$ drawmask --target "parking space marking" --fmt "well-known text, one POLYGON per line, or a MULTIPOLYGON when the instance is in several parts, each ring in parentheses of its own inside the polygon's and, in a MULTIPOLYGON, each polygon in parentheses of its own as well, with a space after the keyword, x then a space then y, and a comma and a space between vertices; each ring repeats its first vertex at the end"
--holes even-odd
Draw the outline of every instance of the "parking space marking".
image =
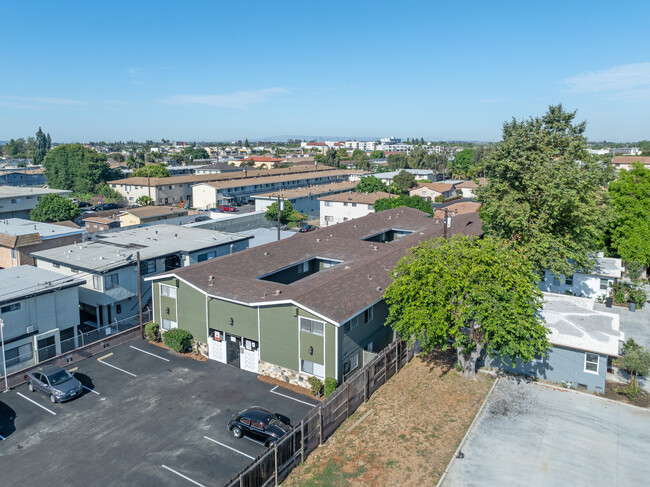
POLYGON ((6 439, 1 435, 0 436, 0 440, 2 440, 2 441, 6 439))
POLYGON ((130 348, 134 349, 141 352, 152 356, 164 361, 169 362, 169 359, 164 358, 149 352, 133 346, 130 346, 130 348))
POLYGON ((122 369, 115 366, 111 364, 107 363, 100 359, 97 359, 99 362, 103 364, 113 368, 129 375, 134 376, 132 377, 136 377, 138 376, 134 374, 122 369))
POLYGON ((289 399, 314 407, 318 405, 311 403, 297 399, 293 398, 289 396, 275 391, 279 386, 275 386, 270 392, 281 396, 289 399))
POLYGON ((18 392, 17 394, 28 401, 43 409, 53 415, 57 415, 57 413, 56 413, 34 401, 31 399, 23 395, 22 393, 18 392))
POLYGON ((265 445, 264 443, 249 437, 244 435, 243 438, 250 441, 262 446, 266 446, 265 445))
POLYGON ((170 468, 165 465, 161 465, 162 467, 175 474, 196 485, 202 487, 206 487, 204 486, 198 482, 170 468))
POLYGON ((210 438, 206 436, 204 436, 204 438, 212 442, 231 450, 235 452, 252 460, 256 459, 254 458, 256 457, 251 456, 240 451, 227 445, 215 440, 210 438))
POLYGON ((91 392, 95 394, 100 395, 100 393, 95 391, 94 390, 87 387, 82 384, 82 387, 91 392))

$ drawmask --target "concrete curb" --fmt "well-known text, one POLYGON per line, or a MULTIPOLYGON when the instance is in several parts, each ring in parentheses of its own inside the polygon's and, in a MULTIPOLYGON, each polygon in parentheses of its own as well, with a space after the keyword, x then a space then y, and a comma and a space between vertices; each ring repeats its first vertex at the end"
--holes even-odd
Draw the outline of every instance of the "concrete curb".
POLYGON ((481 406, 474 419, 470 425, 459 445, 451 459, 448 465, 437 484, 436 487, 440 487, 444 481, 447 475, 451 468, 454 461, 457 457, 475 424, 482 414, 483 410, 495 387, 499 381, 501 377, 497 375, 497 377, 481 406))

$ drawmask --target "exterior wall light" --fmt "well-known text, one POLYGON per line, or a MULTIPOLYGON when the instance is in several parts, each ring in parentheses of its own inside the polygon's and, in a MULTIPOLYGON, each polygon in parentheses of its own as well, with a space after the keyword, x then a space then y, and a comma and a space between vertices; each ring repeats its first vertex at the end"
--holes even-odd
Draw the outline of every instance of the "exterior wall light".
POLYGON ((233 326, 234 325, 234 321, 233 317, 230 317, 229 322, 230 326, 233 326))
POLYGON ((308 350, 309 355, 313 355, 313 346, 310 346, 308 350))

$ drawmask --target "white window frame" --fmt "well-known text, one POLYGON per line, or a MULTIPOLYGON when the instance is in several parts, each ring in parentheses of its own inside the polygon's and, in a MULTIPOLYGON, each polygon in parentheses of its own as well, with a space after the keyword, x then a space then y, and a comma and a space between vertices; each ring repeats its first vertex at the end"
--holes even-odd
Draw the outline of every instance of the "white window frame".
POLYGON ((161 329, 165 331, 169 331, 170 330, 178 327, 178 323, 175 321, 170 320, 165 318, 161 318, 161 329), (164 326, 169 324, 169 327, 164 326))
POLYGON ((332 206, 332 201, 324 201, 324 206, 327 207, 332 207, 333 205, 332 206))
POLYGON ((304 317, 300 317, 300 331, 302 332, 311 334, 317 336, 324 336, 325 330, 325 323, 322 321, 314 320, 304 317), (314 324, 320 325, 320 332, 314 331, 314 324), (303 326, 307 324, 308 322, 308 326, 303 326))
POLYGON ((300 372, 317 377, 321 379, 325 379, 325 368, 324 364, 318 364, 301 358, 300 363, 300 372), (307 367, 304 366, 307 365, 307 367))
POLYGON ((584 372, 587 373, 598 375, 599 373, 599 369, 600 357, 598 354, 589 352, 585 352, 584 368, 584 372), (593 365, 595 363, 596 367, 596 371, 587 369, 587 364, 589 364, 593 365), (595 362, 587 360, 589 355, 597 357, 595 362))
POLYGON ((160 284, 160 296, 176 299, 177 297, 177 289, 176 287, 164 284, 160 284))
POLYGON ((112 273, 114 274, 109 274, 104 277, 104 288, 105 290, 109 290, 119 286, 119 278, 117 273, 112 273))
POLYGON ((93 289, 97 290, 101 290, 101 276, 95 275, 93 277, 93 289))

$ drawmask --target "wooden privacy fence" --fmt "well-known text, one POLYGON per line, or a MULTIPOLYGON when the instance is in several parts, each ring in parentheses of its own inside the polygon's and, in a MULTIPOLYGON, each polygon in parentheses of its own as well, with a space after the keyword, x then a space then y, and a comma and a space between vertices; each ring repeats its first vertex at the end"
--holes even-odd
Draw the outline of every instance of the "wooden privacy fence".
POLYGON ((354 413, 361 404, 368 400, 377 389, 412 359, 416 352, 417 345, 408 346, 406 342, 398 340, 393 342, 338 388, 320 404, 314 407, 299 424, 295 424, 293 429, 263 453, 227 483, 225 487, 265 487, 279 484, 286 479, 293 468, 305 461, 308 455, 325 442, 350 415, 354 413))

